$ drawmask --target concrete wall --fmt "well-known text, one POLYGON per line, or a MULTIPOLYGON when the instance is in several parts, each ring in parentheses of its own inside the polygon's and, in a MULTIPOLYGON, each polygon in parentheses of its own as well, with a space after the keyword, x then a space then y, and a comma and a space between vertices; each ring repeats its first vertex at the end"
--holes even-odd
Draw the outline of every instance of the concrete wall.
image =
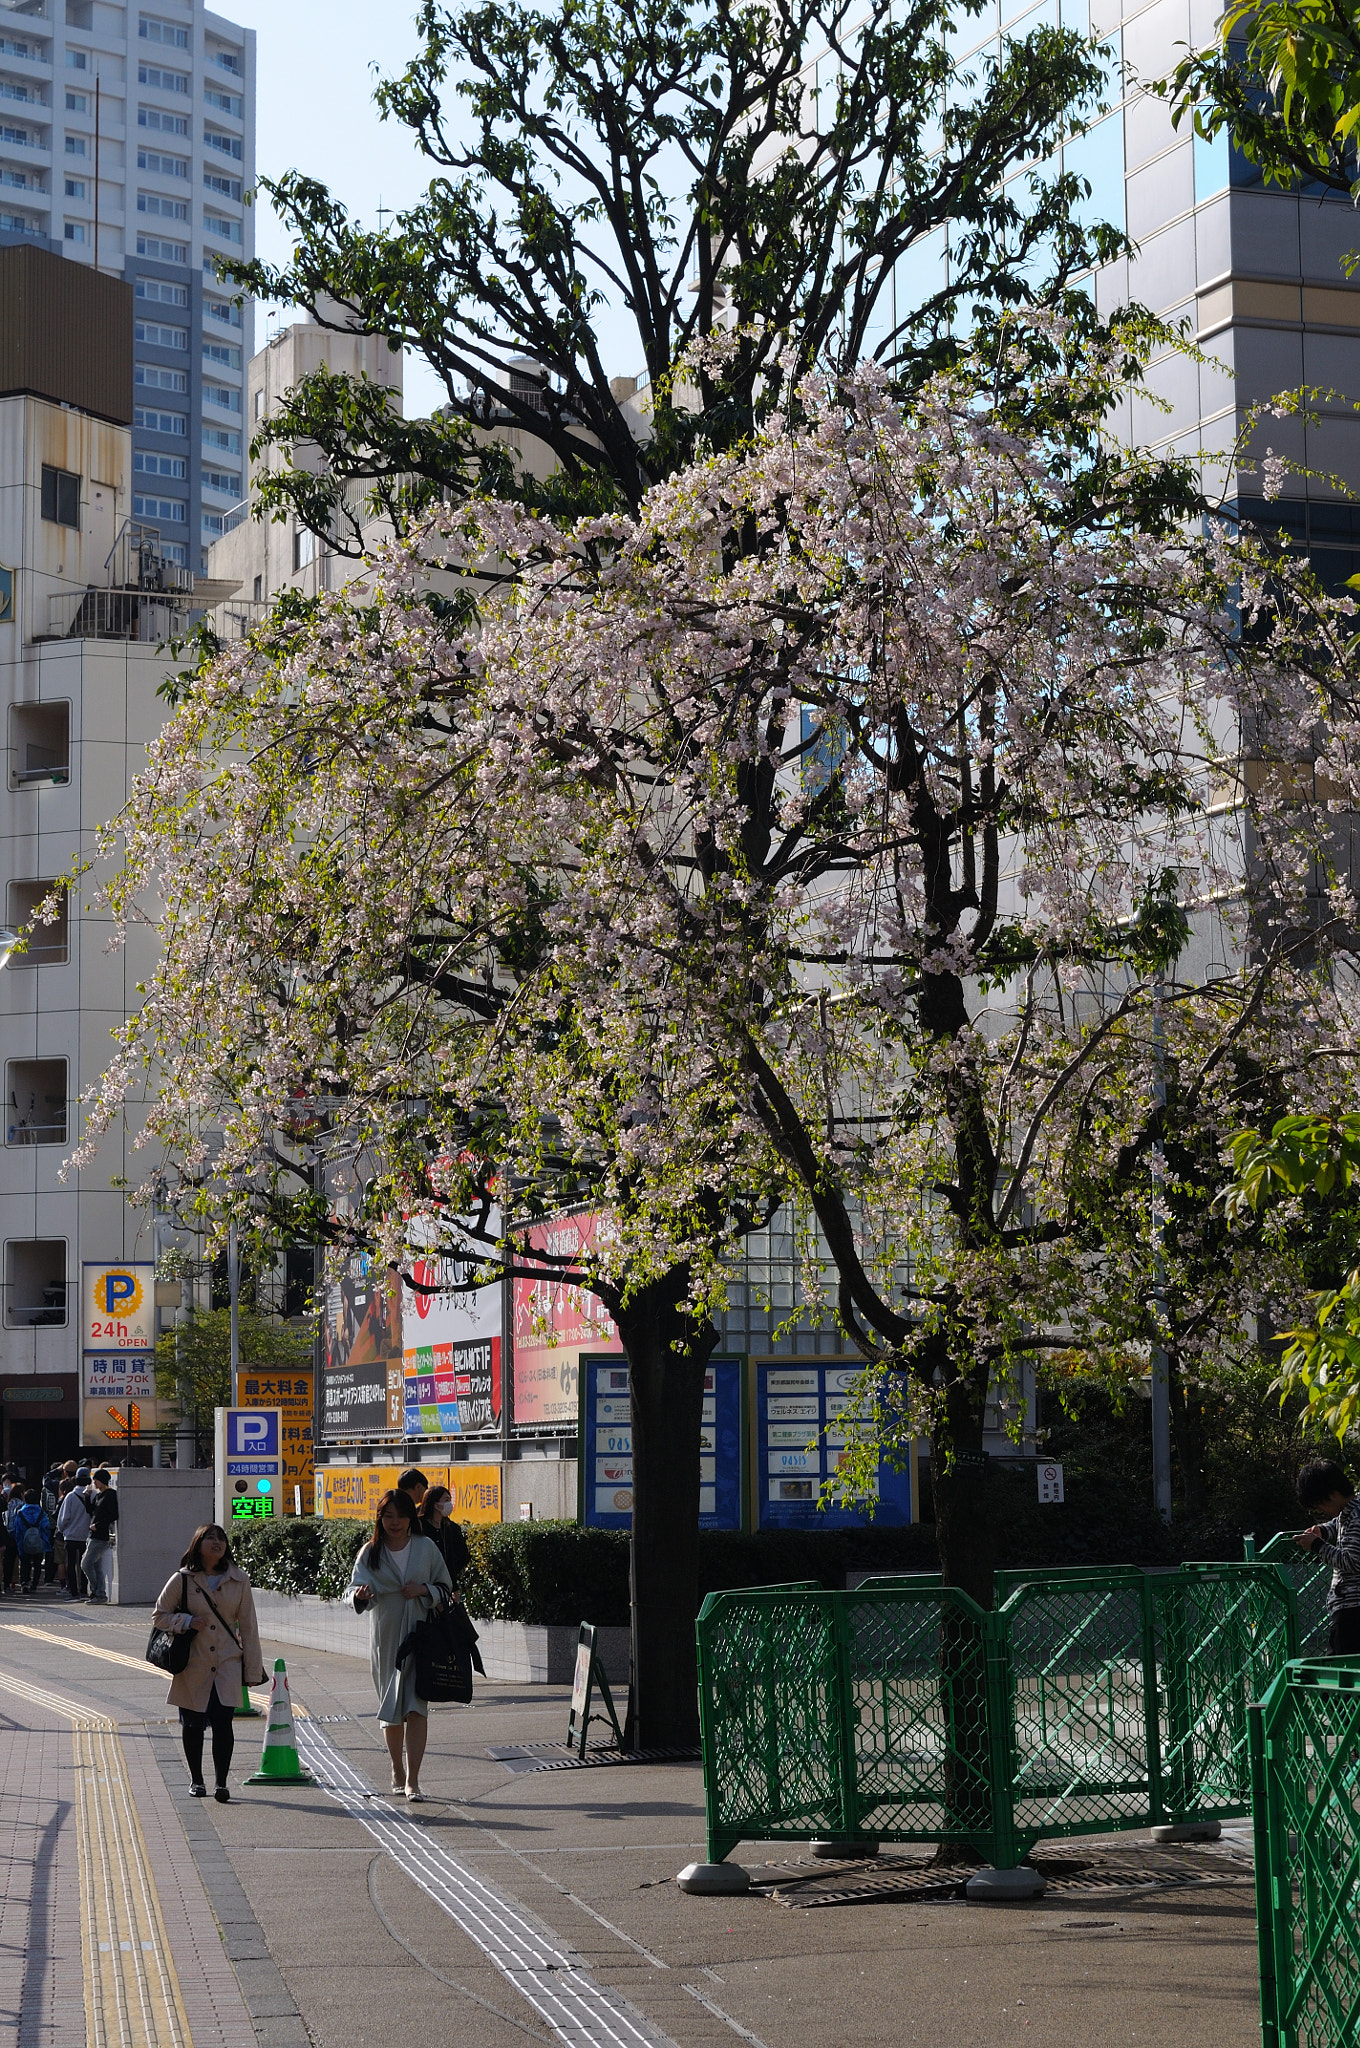
POLYGON ((123 1468, 118 1481, 119 1515, 115 1547, 116 1570, 113 1597, 117 1604, 144 1604, 153 1602, 181 1560, 196 1527, 213 1519, 213 1476, 211 1471, 123 1468))
POLYGON ((577 1459, 522 1458, 506 1460, 502 1467, 502 1521, 509 1522, 520 1520, 520 1503, 530 1503, 534 1520, 551 1519, 575 1520, 577 1516, 577 1459))

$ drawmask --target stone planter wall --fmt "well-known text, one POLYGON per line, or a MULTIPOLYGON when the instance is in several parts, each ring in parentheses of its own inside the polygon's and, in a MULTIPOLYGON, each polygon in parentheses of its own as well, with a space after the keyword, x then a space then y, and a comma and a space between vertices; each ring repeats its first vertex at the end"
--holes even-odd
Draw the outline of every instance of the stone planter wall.
MULTIPOLYGON (((267 1663, 272 1644, 309 1648, 369 1660, 369 1628, 367 1618, 356 1615, 348 1605, 311 1595, 291 1596, 256 1588, 255 1602, 267 1663)), ((473 1616, 487 1678, 523 1684, 571 1684, 578 1631, 569 1625, 530 1625, 473 1616)), ((605 1627, 598 1631, 597 1640, 610 1684, 626 1688, 629 1668, 629 1631, 623 1627, 605 1627)))

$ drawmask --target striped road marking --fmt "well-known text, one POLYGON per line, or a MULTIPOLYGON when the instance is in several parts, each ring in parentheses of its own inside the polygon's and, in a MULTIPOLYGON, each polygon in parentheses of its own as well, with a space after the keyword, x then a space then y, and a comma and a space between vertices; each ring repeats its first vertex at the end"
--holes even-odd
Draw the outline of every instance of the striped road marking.
POLYGON ((0 1690, 72 1722, 78 1802, 82 1939, 88 2048, 193 2048, 180 1988, 167 1940, 141 1828, 129 1788, 124 1755, 114 1721, 75 1701, 0 1673, 0 1690))
MULTIPOLYGON (((20 1624, 0 1624, 10 1632, 56 1644, 73 1651, 136 1670, 144 1674, 157 1668, 148 1665, 145 1659, 92 1644, 73 1636, 20 1624)), ((252 1690, 250 1697, 257 1706, 268 1708, 268 1688, 252 1690)), ((294 1700, 293 1709, 295 1715, 305 1715, 305 1710, 294 1700)))
POLYGON ((674 2044, 613 1990, 595 1982, 575 1952, 557 1945, 556 1939, 512 1899, 458 1862, 403 1810, 375 1794, 313 1720, 297 1730, 299 1754, 325 1790, 465 1932, 569 2048, 674 2048, 674 2044))

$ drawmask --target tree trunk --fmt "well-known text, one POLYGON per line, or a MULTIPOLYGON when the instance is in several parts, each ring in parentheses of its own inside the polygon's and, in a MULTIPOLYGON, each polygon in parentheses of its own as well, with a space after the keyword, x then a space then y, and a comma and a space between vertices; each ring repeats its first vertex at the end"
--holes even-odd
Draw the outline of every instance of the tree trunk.
MULTIPOLYGON (((975 1616, 945 1610, 940 1631, 941 1705, 945 1728, 944 1787, 944 1838, 934 1860, 943 1865, 976 1863, 979 1851, 966 1838, 988 1839, 992 1821, 985 1650, 975 1616)), ((950 1385, 941 1418, 932 1437, 932 1481, 935 1499, 937 1537, 944 1585, 958 1587, 985 1610, 993 1605, 994 1544, 986 1494, 982 1442, 987 1380, 985 1367, 950 1385)))
POLYGON ((1173 1440, 1180 1473, 1183 1504, 1188 1514, 1195 1515, 1203 1513, 1207 1507, 1208 1493, 1205 1469, 1206 1433, 1202 1401, 1197 1391, 1187 1388, 1176 1356, 1168 1355, 1169 1405, 1173 1440))
POLYGON ((630 1367, 633 1503, 630 1573, 632 1686, 626 1739, 631 1749, 696 1746, 699 1738, 695 1619, 697 1614, 700 1445, 705 1371, 718 1336, 712 1323, 683 1314, 689 1274, 676 1271, 643 1290, 615 1314, 630 1367))

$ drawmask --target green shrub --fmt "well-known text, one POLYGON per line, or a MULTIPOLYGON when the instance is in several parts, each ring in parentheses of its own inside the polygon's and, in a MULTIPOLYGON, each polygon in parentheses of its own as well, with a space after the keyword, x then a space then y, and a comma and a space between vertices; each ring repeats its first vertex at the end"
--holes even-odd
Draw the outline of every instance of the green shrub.
POLYGON ((471 1561, 460 1579, 460 1593, 470 1614, 537 1624, 593 1622, 602 1625, 626 1625, 629 1606, 629 1539, 626 1532, 595 1529, 565 1521, 466 1525, 471 1561))
POLYGON ((280 1520, 251 1524, 232 1532, 233 1554, 255 1587, 293 1595, 316 1591, 325 1524, 312 1517, 287 1517, 280 1520))
POLYGON ((338 1600, 349 1585, 353 1564, 359 1550, 372 1534, 371 1526, 365 1521, 333 1519, 322 1521, 321 1555, 314 1590, 327 1600, 338 1600))

